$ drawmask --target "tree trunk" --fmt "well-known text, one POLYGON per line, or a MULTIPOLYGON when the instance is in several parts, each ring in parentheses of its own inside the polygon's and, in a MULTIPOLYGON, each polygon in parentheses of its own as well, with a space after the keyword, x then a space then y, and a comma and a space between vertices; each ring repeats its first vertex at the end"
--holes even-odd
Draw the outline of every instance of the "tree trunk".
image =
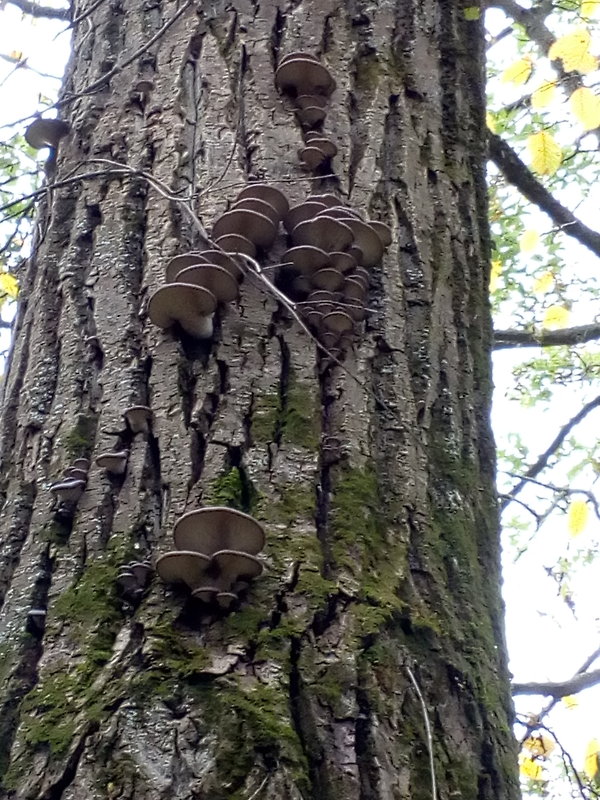
MULTIPOLYGON (((490 316, 487 296, 489 251, 484 174, 483 38, 481 21, 449 0, 254 2, 209 0, 185 7, 165 1, 107 0, 77 25, 60 113, 72 127, 47 165, 49 182, 68 181, 47 194, 39 213, 34 254, 23 269, 13 351, 5 385, 1 438, 0 619, 0 763, 4 798, 62 798, 394 800, 432 798, 430 749, 440 798, 511 799, 518 795, 500 591, 498 522, 494 489, 494 447, 490 427, 490 316), (391 225, 394 241, 371 275, 368 319, 341 366, 333 363, 259 279, 245 277, 240 301, 220 308, 212 340, 200 341, 155 327, 146 316, 148 296, 164 283, 165 263, 177 254, 207 246, 181 202, 170 202, 141 172, 180 197, 194 193, 194 210, 208 229, 251 178, 274 183, 296 204, 312 191, 334 192, 365 215, 391 225), (154 577, 142 600, 131 601, 117 593, 116 570, 131 558, 152 560, 172 548, 172 526, 184 512, 209 505, 230 505, 252 514, 266 526, 265 572, 230 613, 213 611, 154 577), (283 56, 293 50, 313 53, 337 80, 323 128, 338 145, 333 177, 313 179, 297 160, 303 137, 290 100, 278 93, 273 74, 283 56), (117 445, 131 448, 126 475, 113 479, 93 463, 86 488, 71 517, 58 508, 49 487, 76 458, 94 458, 117 445), (150 435, 128 433, 121 414, 134 403, 151 405, 154 417, 150 435), (91 159, 111 159, 138 171, 129 177, 106 173, 111 166, 91 159), (73 171, 99 175, 72 182, 73 171), (135 86, 143 78, 154 85, 141 93, 135 86)), ((286 246, 282 233, 262 267, 278 263, 286 246)))

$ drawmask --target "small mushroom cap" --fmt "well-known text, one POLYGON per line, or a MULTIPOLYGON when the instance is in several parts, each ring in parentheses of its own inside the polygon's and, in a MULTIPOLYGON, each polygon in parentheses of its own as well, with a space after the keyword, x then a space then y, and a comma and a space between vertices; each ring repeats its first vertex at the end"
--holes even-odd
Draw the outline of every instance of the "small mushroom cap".
POLYGON ((340 334, 332 331, 326 331, 319 334, 319 340, 323 346, 329 349, 339 344, 340 334))
POLYGON ((127 569, 134 574, 139 584, 143 586, 147 583, 148 579, 152 573, 153 569, 149 562, 130 562, 127 569))
MULTIPOLYGON (((206 317, 213 313, 217 305, 217 301, 214 295, 207 289, 193 284, 179 283, 170 283, 161 287, 151 296, 148 306, 148 314, 151 321, 160 328, 167 329, 177 322, 191 335, 206 339, 206 332, 209 327, 206 322, 206 317)), ((211 323, 210 330, 209 337, 213 332, 211 323)))
POLYGON ((148 406, 142 405, 135 405, 123 411, 123 416, 132 432, 135 434, 143 432, 148 432, 149 428, 149 424, 152 418, 153 414, 152 410, 148 406))
POLYGON ((328 254, 329 263, 332 267, 343 273, 347 273, 354 269, 357 265, 356 260, 349 252, 335 251, 328 254))
POLYGON ((384 247, 387 248, 392 242, 392 232, 390 227, 384 223, 380 221, 374 220, 369 220, 368 223, 373 229, 379 237, 384 247))
POLYGON ((320 148, 309 146, 298 151, 298 157, 311 171, 316 169, 327 160, 327 156, 320 148))
POLYGON ((283 61, 277 70, 275 76, 275 82, 280 91, 290 93, 296 96, 306 94, 329 95, 335 90, 336 84, 328 70, 314 58, 304 56, 300 56, 283 61))
POLYGON ((337 153, 337 147, 334 142, 327 138, 320 136, 314 136, 306 139, 311 148, 319 148, 327 158, 334 157, 337 153))
POLYGON ((128 455, 129 455, 128 451, 121 451, 117 452, 109 452, 101 454, 96 458, 96 464, 110 473, 118 475, 124 474, 127 465, 128 455))
POLYGON ((339 295, 327 290, 317 290, 308 295, 307 304, 309 307, 321 312, 322 314, 326 314, 333 310, 339 295))
POLYGON ((128 570, 123 570, 118 573, 116 580, 117 586, 124 592, 130 592, 139 588, 139 583, 134 573, 128 570))
POLYGON ((28 144, 35 149, 40 149, 46 147, 51 147, 56 148, 61 138, 69 132, 70 128, 68 124, 62 120, 37 118, 27 128, 24 135, 28 144))
POLYGON ((200 252, 199 255, 202 259, 202 263, 211 263, 221 267, 231 274, 238 282, 242 280, 244 273, 244 267, 235 257, 219 250, 211 249, 200 252))
POLYGON ((87 472, 90 466, 90 461, 86 458, 78 458, 73 461, 71 466, 74 468, 86 471, 87 472))
POLYGON ((200 586, 192 591, 192 595, 194 598, 206 603, 210 603, 217 596, 220 591, 219 587, 211 585, 204 586, 200 586))
POLYGON ((288 54, 283 57, 280 62, 280 66, 286 62, 290 60, 300 58, 304 58, 312 60, 318 63, 318 59, 314 54, 296 51, 295 51, 288 54))
POLYGON ((63 476, 68 479, 76 479, 80 480, 87 481, 88 477, 88 473, 87 469, 81 469, 73 467, 68 467, 63 472, 63 476))
MULTIPOLYGON (((329 208, 335 207, 339 207, 342 201, 336 196, 330 193, 309 195, 306 202, 317 202, 322 204, 329 208)), ((313 135, 320 138, 322 134, 313 131, 313 135)), ((308 132, 306 136, 307 138, 310 134, 308 132)))
POLYGON ((316 218, 297 225, 292 232, 292 238, 295 245, 312 245, 320 248, 327 252, 342 250, 349 246, 353 240, 353 234, 351 228, 346 224, 325 215, 321 215, 316 218))
POLYGON ((215 240, 215 244, 227 253, 234 253, 244 254, 252 258, 254 258, 256 254, 256 247, 253 242, 241 235, 232 233, 220 237, 215 240))
POLYGON ((178 273, 189 266, 193 266, 199 263, 207 263, 207 260, 202 252, 190 252, 175 256, 168 261, 165 272, 165 280, 169 283, 174 282, 178 273))
POLYGON ((267 202, 261 199, 254 197, 248 197, 237 201, 232 205, 231 210, 248 210, 255 211, 268 217, 276 226, 282 218, 278 210, 267 202))
POLYGON ((218 239, 224 235, 233 234, 241 235, 248 239, 258 247, 266 249, 272 245, 277 233, 277 226, 266 216, 257 212, 248 210, 233 210, 223 214, 218 218, 213 227, 213 237, 218 239))
POLYGON ((353 326, 353 320, 350 315, 342 311, 334 311, 323 316, 322 323, 323 328, 335 333, 340 334, 352 330, 353 326))
POLYGON ((50 491, 54 494, 58 495, 61 500, 67 502, 73 502, 78 500, 82 495, 86 485, 85 480, 70 479, 61 482, 55 483, 50 486, 50 491))
POLYGON ((218 604, 221 608, 228 609, 238 600, 238 596, 233 592, 219 592, 216 596, 216 600, 218 604))
POLYGON ((306 106, 308 107, 296 110, 296 115, 301 124, 311 127, 316 125, 324 120, 326 116, 326 109, 316 106, 306 106))
POLYGON ((266 202, 277 210, 280 219, 288 212, 289 204, 285 194, 280 190, 268 184, 256 183, 251 183, 238 194, 236 202, 246 199, 255 198, 266 202))
POLYGON ((348 277, 345 281, 341 291, 345 298, 350 299, 364 301, 367 295, 367 288, 365 286, 363 281, 348 277))
POLYGON ((260 560, 248 553, 237 550, 224 549, 214 553, 212 560, 218 567, 221 574, 231 585, 240 578, 252 579, 261 575, 263 571, 263 566, 260 560))
POLYGON ((296 96, 294 103, 301 109, 305 109, 309 107, 315 107, 324 109, 327 103, 327 98, 321 95, 309 94, 296 96))
POLYGON ((324 315, 323 312, 317 309, 308 307, 302 313, 307 323, 315 327, 319 327, 322 319, 324 315))
POLYGON ((306 201, 292 207, 284 219, 284 226, 288 233, 292 232, 294 227, 302 222, 315 218, 320 212, 326 210, 326 205, 315 202, 306 201))
POLYGON ((236 299, 239 294, 239 288, 237 280, 225 269, 213 264, 196 264, 196 265, 185 268, 176 276, 176 282, 192 284, 208 289, 215 297, 220 302, 230 302, 236 299))
POLYGON ((346 213, 346 217, 343 216, 343 211, 339 211, 335 209, 328 209, 328 214, 341 220, 350 227, 354 235, 354 245, 359 248, 362 253, 362 259, 360 263, 367 267, 375 266, 381 259, 383 255, 383 246, 382 241, 379 236, 371 226, 359 219, 355 215, 346 213), (341 213, 340 217, 336 216, 341 213))
POLYGON ((322 249, 308 245, 291 248, 283 254, 283 259, 284 263, 290 263, 301 275, 310 275, 319 269, 323 268, 327 265, 329 258, 327 253, 322 249))
POLYGON ((133 91, 136 91, 144 94, 148 93, 154 89, 154 82, 148 79, 139 79, 132 87, 133 91))
POLYGON ((257 554, 264 546, 265 532, 261 525, 249 515, 233 509, 222 507, 210 507, 187 512, 175 524, 173 534, 175 546, 178 548, 202 553, 209 555, 217 551, 231 548, 251 554, 257 554))
POLYGON ((311 276, 311 281, 314 286, 319 289, 324 289, 330 291, 336 291, 344 284, 344 277, 341 272, 332 268, 328 267, 317 271, 311 276))
POLYGON ((193 590, 202 584, 205 579, 205 575, 210 563, 210 557, 195 551, 179 550, 166 553, 157 560, 156 569, 159 576, 165 583, 184 583, 193 590))
POLYGON ((365 268, 361 267, 356 267, 352 272, 346 275, 347 278, 351 278, 363 284, 366 290, 369 286, 370 282, 370 274, 365 268))

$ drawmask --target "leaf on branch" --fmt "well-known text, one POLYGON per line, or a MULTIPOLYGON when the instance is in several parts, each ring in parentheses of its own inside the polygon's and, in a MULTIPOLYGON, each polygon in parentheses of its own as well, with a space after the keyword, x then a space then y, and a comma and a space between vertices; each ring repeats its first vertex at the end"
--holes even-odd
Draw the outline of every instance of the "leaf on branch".
POLYGON ((520 773, 525 777, 535 781, 540 781, 544 780, 543 773, 543 766, 532 758, 526 757, 522 757, 520 760, 520 773))
POLYGON ((597 14, 600 9, 600 0, 582 0, 580 12, 582 17, 589 19, 593 17, 597 14))
POLYGON ((486 113, 486 124, 489 129, 493 133, 497 133, 497 127, 496 120, 492 112, 488 111, 486 113))
POLYGON ((540 234, 534 230, 527 230, 520 237, 519 243, 521 251, 525 253, 534 251, 539 243, 540 241, 540 234))
POLYGON ((579 706, 579 702, 577 698, 573 695, 567 695, 562 698, 562 702, 567 710, 573 710, 579 706))
POLYGON ((555 748, 555 743, 550 737, 543 734, 529 736, 523 743, 523 747, 528 750, 532 757, 539 757, 543 758, 550 754, 555 748))
POLYGON ((550 271, 548 271, 539 276, 534 283, 533 288, 533 292, 537 294, 545 294, 553 287, 555 280, 554 274, 550 271))
POLYGON ((563 328, 568 325, 570 313, 566 307, 554 305, 548 308, 545 313, 542 323, 542 328, 547 330, 554 329, 554 330, 563 328))
POLYGON ((498 259, 491 261, 490 286, 490 291, 494 292, 498 285, 499 279, 501 275, 502 271, 502 262, 498 259))
POLYGON ((464 18, 468 21, 473 21, 478 20, 481 16, 481 9, 477 6, 470 6, 463 9, 464 18))
POLYGON ((531 105, 534 110, 538 110, 548 107, 555 99, 557 90, 556 87, 556 83, 552 81, 547 81, 532 93, 531 98, 531 105))
POLYGON ((503 71, 500 77, 502 83, 512 83, 516 85, 523 85, 529 78, 533 68, 533 63, 531 57, 525 56, 512 64, 503 71))
POLYGON ((575 90, 571 95, 569 100, 571 109, 574 115, 582 124, 586 131, 593 130, 600 126, 600 97, 595 94, 590 88, 582 87, 575 90))
POLYGON ((0 291, 6 294, 12 299, 16 298, 18 294, 18 283, 14 276, 6 272, 0 273, 0 291))
POLYGON ((568 531, 572 537, 577 537, 584 531, 587 525, 589 517, 589 508, 588 503, 584 500, 574 500, 570 502, 568 510, 568 531))
POLYGON ((23 59, 23 52, 19 50, 13 50, 8 54, 7 59, 9 60, 17 63, 22 61, 23 59))
POLYGON ((554 174, 562 162, 562 150, 552 135, 546 131, 541 131, 528 137, 527 143, 531 154, 531 163, 533 170, 539 174, 554 174))
POLYGON ((578 71, 585 74, 596 69, 598 65, 598 60, 589 51, 591 40, 591 34, 587 28, 581 27, 575 31, 559 38, 553 43, 548 52, 548 56, 551 60, 558 59, 562 60, 565 71, 578 71))
POLYGON ((600 770, 599 758, 600 754, 600 740, 593 738, 587 745, 584 763, 584 771, 586 775, 591 781, 595 780, 600 770))

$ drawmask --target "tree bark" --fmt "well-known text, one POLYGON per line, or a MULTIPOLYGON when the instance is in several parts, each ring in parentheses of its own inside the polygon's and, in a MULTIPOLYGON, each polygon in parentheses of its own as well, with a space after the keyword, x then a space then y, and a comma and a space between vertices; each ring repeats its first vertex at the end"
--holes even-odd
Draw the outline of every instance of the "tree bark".
MULTIPOLYGON (((439 798, 513 799, 518 793, 500 589, 498 516, 494 487, 494 446, 489 424, 491 327, 488 300, 489 241, 486 215, 482 23, 448 0, 370 2, 203 2, 188 8, 134 62, 125 65, 182 8, 170 1, 107 0, 78 27, 60 106, 72 129, 48 167, 49 183, 99 168, 92 159, 110 159, 150 175, 178 194, 195 193, 195 210, 207 229, 250 178, 273 182, 297 204, 313 189, 336 192, 355 208, 392 226, 395 240, 372 274, 366 328, 340 367, 329 364, 286 309, 256 281, 245 279, 240 301, 219 311, 214 339, 196 343, 152 326, 145 312, 148 296, 162 284, 168 258, 204 244, 180 205, 164 198, 141 176, 107 176, 62 185, 40 205, 34 253, 23 271, 14 345, 5 384, 1 433, 0 622, 0 767, 4 798, 61 798, 394 800, 432 797, 428 736, 414 677, 427 705, 439 798), (212 614, 155 578, 141 603, 129 604, 116 594, 116 570, 131 557, 151 559, 172 548, 172 525, 186 510, 213 504, 236 506, 264 522, 266 575, 254 583, 238 611, 212 614), (273 72, 284 54, 298 49, 316 54, 337 80, 324 128, 338 146, 333 177, 310 181, 295 155, 303 140, 289 101, 277 94, 273 72), (131 446, 125 479, 110 479, 94 464, 73 520, 58 516, 48 487, 76 457, 93 458, 116 443, 131 446), (135 403, 149 404, 155 413, 151 436, 126 434, 121 414, 135 403), (26 621, 32 608, 47 611, 43 632, 26 621), (140 78, 154 82, 147 96, 132 88, 140 78), (322 447, 327 435, 340 439, 338 451, 322 447)), ((267 263, 277 264, 286 246, 281 234, 267 263)))

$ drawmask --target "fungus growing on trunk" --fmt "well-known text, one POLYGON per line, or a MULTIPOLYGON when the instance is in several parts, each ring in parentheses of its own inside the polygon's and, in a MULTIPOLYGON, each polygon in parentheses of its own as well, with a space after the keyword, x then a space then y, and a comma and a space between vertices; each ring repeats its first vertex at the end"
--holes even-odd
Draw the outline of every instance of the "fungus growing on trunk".
POLYGON ((212 561, 217 567, 223 583, 230 587, 240 579, 251 580, 261 575, 263 571, 263 566, 260 560, 244 551, 229 549, 225 549, 214 553, 212 561))
POLYGON ((254 197, 248 197, 237 201, 232 205, 231 210, 248 210, 256 212, 268 217, 273 223, 277 225, 281 219, 281 215, 277 209, 264 200, 254 197))
POLYGON ((63 472, 64 478, 69 479, 75 479, 80 480, 87 481, 88 475, 87 469, 81 469, 73 467, 67 467, 63 472))
POLYGON ((235 233, 231 233, 216 238, 214 243, 226 253, 241 254, 246 255, 252 258, 256 257, 256 245, 244 236, 235 233))
POLYGON ((342 311, 334 311, 325 315, 322 320, 322 327, 337 334, 341 334, 352 330, 353 326, 353 319, 346 313, 342 311))
POLYGON ((70 479, 55 483, 50 486, 50 491, 58 498, 60 502, 71 504, 77 503, 85 490, 86 482, 85 480, 77 479, 70 479))
POLYGON ((134 405, 124 411, 123 416, 129 428, 134 435, 141 433, 149 433, 152 417, 152 411, 148 406, 142 405, 134 405))
POLYGON ((309 54, 297 54, 283 59, 275 74, 275 81, 278 88, 282 93, 290 94, 294 97, 305 95, 315 95, 330 96, 336 87, 336 83, 327 69, 313 56, 309 54))
POLYGON ((277 225, 266 216, 254 211, 238 209, 226 212, 218 218, 213 227, 213 238, 219 239, 224 236, 234 234, 243 236, 257 247, 264 249, 270 248, 277 236, 277 225))
POLYGON ((161 287, 151 296, 148 306, 148 316, 153 323, 163 329, 167 329, 178 323, 189 335, 201 339, 211 338, 213 331, 213 324, 212 315, 217 305, 216 297, 207 289, 193 284, 183 283, 170 283, 161 287))
POLYGON ((123 475, 126 471, 128 456, 129 455, 128 451, 120 451, 116 452, 107 452, 99 455, 96 459, 96 464, 100 467, 104 469, 109 473, 115 475, 123 475))
POLYGON ((311 276, 311 281, 314 287, 318 289, 322 289, 330 291, 336 291, 341 287, 344 282, 344 277, 341 272, 331 267, 327 267, 317 271, 311 276))
POLYGON ((315 218, 319 212, 326 210, 327 206, 325 204, 309 200, 296 205, 291 208, 284 219, 284 226, 287 232, 291 233, 296 226, 302 222, 315 218))
POLYGON ((156 569, 159 576, 165 583, 183 583, 193 590, 202 585, 207 570, 210 563, 210 557, 202 553, 195 551, 178 550, 169 552, 158 558, 156 565, 156 569))
POLYGON ((268 184, 255 183, 251 183, 238 194, 236 202, 252 198, 264 201, 277 210, 280 219, 284 217, 289 208, 289 204, 285 194, 278 189, 268 184))
POLYGON ((46 147, 57 148, 60 140, 69 132, 70 128, 66 122, 56 119, 45 119, 40 117, 34 120, 26 129, 24 136, 28 144, 35 149, 40 149, 46 147))
POLYGON ((353 242, 353 232, 348 225, 323 213, 311 220, 298 224, 291 233, 294 245, 311 245, 321 248, 327 252, 343 250, 353 242))
POLYGON ((202 263, 198 263, 183 269, 176 276, 177 283, 193 284, 209 290, 214 296, 218 302, 231 302, 239 297, 239 288, 237 280, 225 269, 214 264, 202 263))
POLYGON ((208 507, 188 512, 178 519, 174 527, 173 535, 176 548, 211 555, 217 551, 227 549, 233 549, 254 555, 264 547, 265 535, 263 527, 249 515, 234 509, 223 507, 208 507))

